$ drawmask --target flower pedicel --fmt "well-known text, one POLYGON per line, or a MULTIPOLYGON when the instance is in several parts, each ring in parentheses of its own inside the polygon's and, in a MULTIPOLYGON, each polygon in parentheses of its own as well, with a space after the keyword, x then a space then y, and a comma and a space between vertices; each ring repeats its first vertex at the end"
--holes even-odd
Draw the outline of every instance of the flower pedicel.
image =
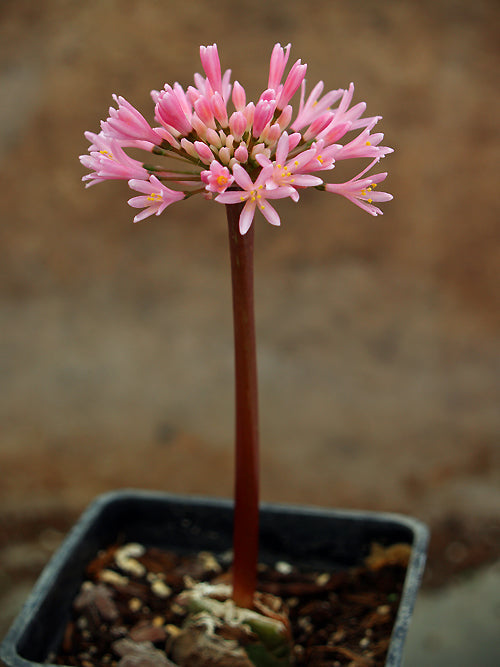
POLYGON ((251 225, 257 208, 272 225, 280 225, 280 218, 270 201, 288 197, 297 202, 301 189, 310 187, 342 195, 372 215, 383 213, 375 204, 393 199, 391 195, 374 189, 387 177, 385 172, 366 175, 374 165, 393 149, 380 145, 384 134, 372 131, 380 117, 363 117, 367 105, 362 102, 351 106, 354 88, 333 90, 323 94, 324 83, 319 81, 306 99, 305 77, 307 66, 296 60, 282 84, 291 47, 275 44, 271 55, 268 85, 256 103, 247 102, 244 88, 237 82, 230 83, 231 69, 222 74, 216 44, 199 49, 205 77, 195 73, 194 84, 185 91, 178 83, 152 93, 158 127, 151 127, 143 115, 121 96, 113 96, 118 108, 111 107, 98 135, 87 131, 86 136, 91 143, 89 154, 80 157, 82 164, 92 172, 82 178, 90 185, 113 179, 127 179, 130 188, 143 194, 129 199, 130 206, 144 209, 134 217, 134 223, 153 214, 159 215, 170 204, 198 193, 223 204, 245 203, 239 219, 239 231, 244 235, 251 225), (337 162, 353 158, 366 158, 371 161, 365 169, 345 183, 324 182, 337 162), (127 155, 125 148, 140 148, 156 156, 174 159, 180 169, 142 162, 127 155), (300 88, 300 98, 296 114, 290 102, 300 88))

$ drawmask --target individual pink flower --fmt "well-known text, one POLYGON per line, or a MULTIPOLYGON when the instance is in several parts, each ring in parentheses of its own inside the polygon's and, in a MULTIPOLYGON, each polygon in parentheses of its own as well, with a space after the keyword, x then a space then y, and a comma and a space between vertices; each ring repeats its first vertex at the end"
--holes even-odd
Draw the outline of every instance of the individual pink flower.
POLYGON ((162 138, 158 132, 153 129, 141 113, 122 96, 112 95, 119 108, 109 107, 109 116, 107 120, 102 122, 101 126, 103 133, 114 137, 118 139, 127 139, 147 141, 153 144, 161 144, 162 138))
POLYGON ((295 193, 294 188, 288 186, 284 187, 278 187, 272 190, 267 190, 265 186, 266 182, 270 177, 273 169, 272 165, 263 169, 254 183, 247 172, 239 164, 235 164, 233 168, 234 179, 241 190, 227 191, 215 198, 217 202, 228 204, 233 204, 246 202, 240 216, 239 223, 239 230, 242 235, 246 233, 250 227, 257 207, 269 223, 275 225, 280 225, 280 218, 275 209, 269 204, 268 199, 279 199, 287 197, 292 197, 295 193))
POLYGON ((160 215, 166 207, 175 202, 183 199, 185 196, 183 192, 175 191, 163 185, 156 176, 151 175, 148 181, 135 179, 129 180, 128 184, 131 189, 144 193, 144 195, 134 197, 128 200, 129 205, 136 208, 144 208, 144 210, 137 214, 134 218, 135 223, 153 214, 160 215))
POLYGON ((306 64, 302 64, 300 58, 292 67, 280 92, 276 100, 277 104, 276 103, 277 108, 281 110, 286 106, 300 86, 305 77, 307 66, 306 64))
POLYGON ((246 145, 243 141, 238 147, 234 152, 234 158, 241 163, 243 163, 247 162, 248 158, 248 150, 246 145))
POLYGON ((322 116, 317 118, 305 132, 303 136, 307 141, 315 138, 323 141, 325 145, 332 145, 337 142, 352 129, 352 125, 350 121, 343 121, 337 122, 332 113, 327 112, 322 116))
POLYGON ((371 176, 362 178, 366 172, 370 169, 376 160, 365 169, 352 179, 342 184, 325 184, 324 189, 329 192, 339 194, 345 197, 350 201, 375 217, 384 213, 372 203, 375 202, 383 202, 392 200, 393 198, 391 194, 385 192, 375 191, 375 189, 379 183, 385 180, 388 172, 378 173, 371 176))
POLYGON ((309 161, 303 163, 301 169, 305 172, 325 171, 333 169, 335 165, 335 160, 324 151, 324 140, 320 140, 312 143, 311 147, 308 153, 310 157, 309 161))
POLYGON ((223 166, 218 161, 212 160, 209 170, 201 171, 201 179, 206 185, 206 189, 211 192, 223 193, 233 182, 234 178, 228 168, 223 166))
POLYGON ((267 124, 271 121, 276 107, 276 102, 273 100, 260 99, 255 107, 252 133, 255 138, 259 138, 267 124))
POLYGON ((206 164, 210 164, 214 158, 212 150, 204 143, 200 141, 195 141, 193 145, 196 152, 201 161, 206 164))
POLYGON ((236 111, 229 117, 229 128, 233 137, 238 141, 240 141, 247 128, 247 121, 245 116, 242 111, 236 111))
POLYGON ((377 133, 371 134, 367 131, 364 131, 350 142, 339 149, 334 155, 335 160, 339 160, 361 158, 375 158, 379 159, 393 152, 392 148, 378 145, 382 140, 384 136, 382 133, 377 133))
POLYGON ((223 128, 227 127, 228 123, 227 108, 224 99, 220 93, 217 92, 212 95, 211 100, 211 108, 215 117, 219 123, 223 128))
POLYGON ((360 102, 351 107, 351 104, 354 92, 354 84, 351 82, 348 89, 344 91, 338 107, 333 110, 333 120, 335 125, 348 122, 350 123, 350 129, 355 130, 369 125, 380 120, 380 116, 374 117, 360 118, 366 109, 366 102, 360 102))
POLYGON ((344 92, 342 89, 334 90, 327 93, 320 99, 324 86, 323 81, 318 82, 311 92, 306 102, 304 102, 305 92, 305 81, 301 82, 301 93, 299 105, 299 111, 295 120, 292 125, 293 130, 298 131, 309 125, 326 112, 330 110, 331 106, 341 98, 344 92))
POLYGON ((170 131, 173 129, 182 135, 188 135, 192 128, 191 120, 192 112, 191 106, 180 86, 177 85, 173 88, 166 83, 164 90, 159 94, 155 110, 155 118, 170 131))
MULTIPOLYGON (((271 190, 284 186, 291 186, 296 192, 291 196, 294 201, 299 200, 299 195, 295 188, 319 186, 323 183, 322 179, 311 174, 301 173, 304 166, 309 165, 316 153, 314 148, 305 151, 290 159, 287 159, 291 149, 290 138, 285 131, 279 141, 276 150, 275 161, 271 162, 269 158, 261 154, 257 156, 257 160, 262 167, 267 168, 271 167, 269 178, 266 182, 266 189, 271 190)), ((293 146, 296 146, 297 139, 301 139, 299 134, 292 135, 293 141, 293 146)))
POLYGON ((232 95, 232 101, 236 110, 237 111, 241 111, 246 105, 246 94, 244 89, 238 81, 235 81, 233 86, 232 95))
POLYGON ((285 67, 288 60, 291 45, 289 44, 284 48, 278 43, 273 48, 270 61, 270 67, 268 83, 268 88, 277 91, 284 73, 285 67))
POLYGON ((196 96, 200 94, 208 98, 216 92, 220 92, 226 104, 231 94, 232 85, 230 81, 231 69, 226 70, 221 77, 220 63, 217 50, 217 46, 215 44, 210 47, 200 47, 200 58, 207 77, 205 78, 196 72, 194 76, 195 87, 189 87, 188 94, 196 96))
POLYGON ((95 134, 87 131, 85 135, 88 140, 92 142, 89 155, 81 155, 79 159, 82 164, 87 168, 93 170, 93 172, 83 176, 82 181, 88 181, 86 187, 108 180, 120 179, 127 180, 133 178, 137 179, 148 178, 149 174, 140 162, 128 156, 119 144, 118 140, 101 134, 95 134))
POLYGON ((213 91, 222 94, 222 78, 220 61, 216 44, 207 47, 201 46, 200 49, 200 57, 203 69, 204 69, 213 91))
POLYGON ((210 128, 215 129, 216 127, 214 117, 209 100, 202 96, 200 96, 193 104, 196 114, 199 120, 205 125, 210 128))

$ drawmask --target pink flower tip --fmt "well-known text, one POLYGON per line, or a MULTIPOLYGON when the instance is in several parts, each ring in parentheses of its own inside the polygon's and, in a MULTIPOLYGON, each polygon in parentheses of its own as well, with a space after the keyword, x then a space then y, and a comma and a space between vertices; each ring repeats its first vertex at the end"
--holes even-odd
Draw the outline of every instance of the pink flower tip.
POLYGON ((206 46, 200 46, 200 57, 203 67, 213 91, 222 94, 222 79, 220 62, 217 47, 215 43, 213 45, 205 47, 206 46))

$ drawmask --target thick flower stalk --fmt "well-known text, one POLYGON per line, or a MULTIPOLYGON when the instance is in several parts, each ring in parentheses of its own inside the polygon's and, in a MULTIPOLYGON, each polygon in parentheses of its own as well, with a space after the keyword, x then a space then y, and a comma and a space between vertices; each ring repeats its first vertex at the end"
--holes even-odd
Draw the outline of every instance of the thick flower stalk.
POLYGON ((134 218, 134 222, 160 214, 173 203, 197 194, 226 206, 229 231, 233 296, 236 391, 235 525, 234 531, 233 597, 237 606, 252 607, 257 572, 259 480, 258 459, 257 375, 253 295, 253 220, 257 211, 272 225, 280 225, 280 217, 274 206, 274 201, 288 197, 297 202, 303 189, 310 188, 341 195, 374 216, 383 213, 376 204, 392 199, 391 195, 375 188, 387 177, 387 172, 369 173, 392 149, 382 145, 383 134, 373 131, 380 117, 364 117, 366 103, 352 104, 354 86, 323 93, 324 85, 320 80, 306 97, 305 77, 307 66, 298 59, 284 76, 291 48, 276 44, 272 50, 267 86, 256 102, 248 101, 243 86, 238 82, 231 83, 231 70, 222 73, 216 45, 199 48, 204 75, 194 74, 194 85, 184 90, 177 82, 152 93, 156 126, 152 127, 143 115, 121 96, 113 96, 117 107, 112 107, 98 134, 87 132, 90 153, 79 158, 90 172, 82 178, 89 186, 107 180, 126 179, 130 188, 138 194, 127 201, 131 206, 142 209, 134 218), (348 159, 365 159, 369 164, 347 182, 330 182, 336 163, 348 159), (144 162, 128 154, 127 149, 141 150, 150 154, 144 162), (299 100, 296 110, 291 103, 297 93, 299 100))

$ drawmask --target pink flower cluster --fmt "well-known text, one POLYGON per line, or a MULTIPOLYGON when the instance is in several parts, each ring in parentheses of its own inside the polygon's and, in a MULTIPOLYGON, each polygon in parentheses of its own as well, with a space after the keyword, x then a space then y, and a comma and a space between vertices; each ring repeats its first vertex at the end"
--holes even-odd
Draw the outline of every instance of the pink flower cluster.
POLYGON ((126 179, 131 189, 143 194, 129 199, 130 206, 144 209, 133 218, 135 222, 153 214, 159 215, 169 204, 199 193, 222 204, 244 203, 240 219, 240 233, 245 234, 251 225, 257 208, 272 225, 280 225, 280 217, 269 201, 287 197, 298 201, 301 189, 309 187, 342 195, 372 215, 383 213, 375 204, 393 199, 391 195, 374 189, 387 177, 385 172, 367 175, 371 168, 393 149, 380 145, 384 135, 373 130, 380 117, 363 117, 366 107, 364 102, 351 105, 355 86, 323 93, 324 84, 320 80, 306 98, 305 77, 307 66, 298 59, 284 76, 291 46, 275 45, 271 55, 268 85, 256 103, 247 101, 244 88, 237 82, 230 83, 231 70, 222 73, 216 44, 200 48, 201 61, 206 77, 195 73, 193 85, 184 90, 178 83, 165 85, 162 91, 152 91, 157 127, 152 127, 140 112, 122 97, 113 95, 117 108, 111 107, 98 135, 87 131, 85 135, 90 142, 89 154, 80 156, 80 162, 92 172, 82 178, 90 185, 112 179, 126 179), (346 183, 325 183, 322 176, 332 171, 338 161, 357 158, 369 159, 369 165, 346 183), (167 166, 144 163, 128 155, 126 148, 140 148, 154 155, 172 159, 167 166), (297 113, 289 102, 300 89, 297 113))

